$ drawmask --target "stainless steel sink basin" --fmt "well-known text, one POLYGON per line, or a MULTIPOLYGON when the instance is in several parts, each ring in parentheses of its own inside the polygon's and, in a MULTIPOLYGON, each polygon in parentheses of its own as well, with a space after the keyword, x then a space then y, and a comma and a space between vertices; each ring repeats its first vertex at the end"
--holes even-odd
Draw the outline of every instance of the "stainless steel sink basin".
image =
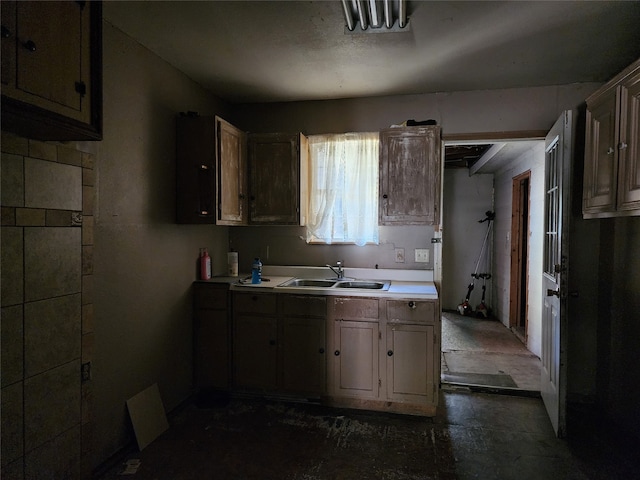
POLYGON ((388 288, 388 283, 384 282, 372 281, 360 281, 357 280, 353 281, 342 281, 338 282, 335 286, 337 288, 347 288, 370 289, 383 289, 386 284, 388 288))
POLYGON ((286 287, 315 287, 328 288, 333 286, 337 282, 334 280, 312 279, 295 278, 282 284, 281 286, 286 287))

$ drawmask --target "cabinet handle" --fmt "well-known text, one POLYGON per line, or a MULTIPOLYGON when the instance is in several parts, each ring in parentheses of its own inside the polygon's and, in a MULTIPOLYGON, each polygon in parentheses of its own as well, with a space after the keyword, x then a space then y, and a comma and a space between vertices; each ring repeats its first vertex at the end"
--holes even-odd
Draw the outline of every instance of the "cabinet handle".
POLYGON ((606 155, 612 155, 614 152, 615 151, 613 147, 609 147, 606 153, 608 154, 606 155))
POLYGON ((620 142, 618 146, 619 150, 623 150, 627 148, 629 146, 624 142, 620 142))
POLYGON ((36 44, 31 40, 29 40, 25 42, 24 41, 23 45, 26 49, 32 52, 35 52, 37 48, 36 49, 36 44))
POLYGON ((340 355, 340 351, 339 350, 335 350, 334 354, 335 356, 339 356, 340 355))
POLYGON ((276 341, 274 340, 270 340, 269 343, 270 346, 272 346, 276 345, 276 341))
POLYGON ((393 356, 393 352, 392 350, 388 350, 387 354, 389 357, 393 356))
POLYGON ((239 197, 242 201, 245 197, 245 195, 241 193, 240 192, 239 197))
POLYGON ((415 301, 411 301, 408 303, 408 307, 411 309, 416 309, 417 307, 417 305, 415 301))
POLYGON ((387 194, 383 194, 383 198, 386 199, 388 198, 388 195, 387 194))
POLYGON ((319 351, 320 354, 324 354, 325 353, 325 349, 324 348, 320 348, 319 351))
POLYGON ((11 36, 11 32, 8 28, 3 25, 1 27, 1 37, 4 38, 8 38, 11 36))

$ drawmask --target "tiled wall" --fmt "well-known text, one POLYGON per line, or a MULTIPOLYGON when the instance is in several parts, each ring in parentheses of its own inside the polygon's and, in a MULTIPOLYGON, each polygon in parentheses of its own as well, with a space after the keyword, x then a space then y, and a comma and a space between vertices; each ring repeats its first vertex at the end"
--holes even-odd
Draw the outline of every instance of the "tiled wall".
POLYGON ((45 478, 89 478, 88 462, 84 461, 91 446, 92 381, 81 379, 81 365, 91 360, 93 344, 92 310, 94 157, 91 153, 79 151, 76 144, 34 141, 1 132, 1 266, 1 458, 2 478, 18 479, 45 478))

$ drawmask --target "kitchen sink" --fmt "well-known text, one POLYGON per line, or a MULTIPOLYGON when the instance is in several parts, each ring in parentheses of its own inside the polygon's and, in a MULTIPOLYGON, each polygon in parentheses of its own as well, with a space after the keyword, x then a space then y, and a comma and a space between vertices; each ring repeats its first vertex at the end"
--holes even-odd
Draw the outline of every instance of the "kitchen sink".
POLYGON ((359 281, 342 281, 338 282, 335 286, 337 288, 347 288, 370 289, 383 289, 386 285, 388 289, 388 282, 368 281, 359 281))
POLYGON ((285 287, 315 287, 328 288, 333 286, 337 282, 334 280, 312 279, 295 278, 280 285, 280 286, 285 287))
POLYGON ((335 288, 348 289, 388 290, 390 282, 386 281, 362 280, 357 280, 352 278, 346 279, 318 279, 294 278, 277 286, 281 287, 303 287, 318 289, 331 289, 335 288))

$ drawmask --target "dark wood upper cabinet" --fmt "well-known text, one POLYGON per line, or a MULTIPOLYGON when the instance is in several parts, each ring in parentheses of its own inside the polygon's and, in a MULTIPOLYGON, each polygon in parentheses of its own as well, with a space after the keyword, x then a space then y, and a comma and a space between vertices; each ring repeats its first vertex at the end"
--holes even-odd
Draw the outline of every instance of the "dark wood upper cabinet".
POLYGON ((2 22, 2 128, 26 137, 44 140, 101 140, 102 134, 102 2, 58 1, 3 1, 1 10, 2 22))
POLYGON ((246 134, 219 117, 179 116, 176 121, 176 188, 176 210, 178 223, 233 225, 247 225, 246 134))
POLYGON ((276 133, 272 134, 250 134, 248 138, 249 166, 249 189, 250 193, 249 210, 249 224, 304 225, 305 215, 303 210, 305 190, 303 183, 306 178, 306 160, 308 153, 307 139, 301 134, 289 134, 276 133))
POLYGON ((435 126, 407 127, 384 129, 380 133, 379 219, 379 225, 409 225, 438 224, 440 219, 441 145, 440 128, 435 126))

